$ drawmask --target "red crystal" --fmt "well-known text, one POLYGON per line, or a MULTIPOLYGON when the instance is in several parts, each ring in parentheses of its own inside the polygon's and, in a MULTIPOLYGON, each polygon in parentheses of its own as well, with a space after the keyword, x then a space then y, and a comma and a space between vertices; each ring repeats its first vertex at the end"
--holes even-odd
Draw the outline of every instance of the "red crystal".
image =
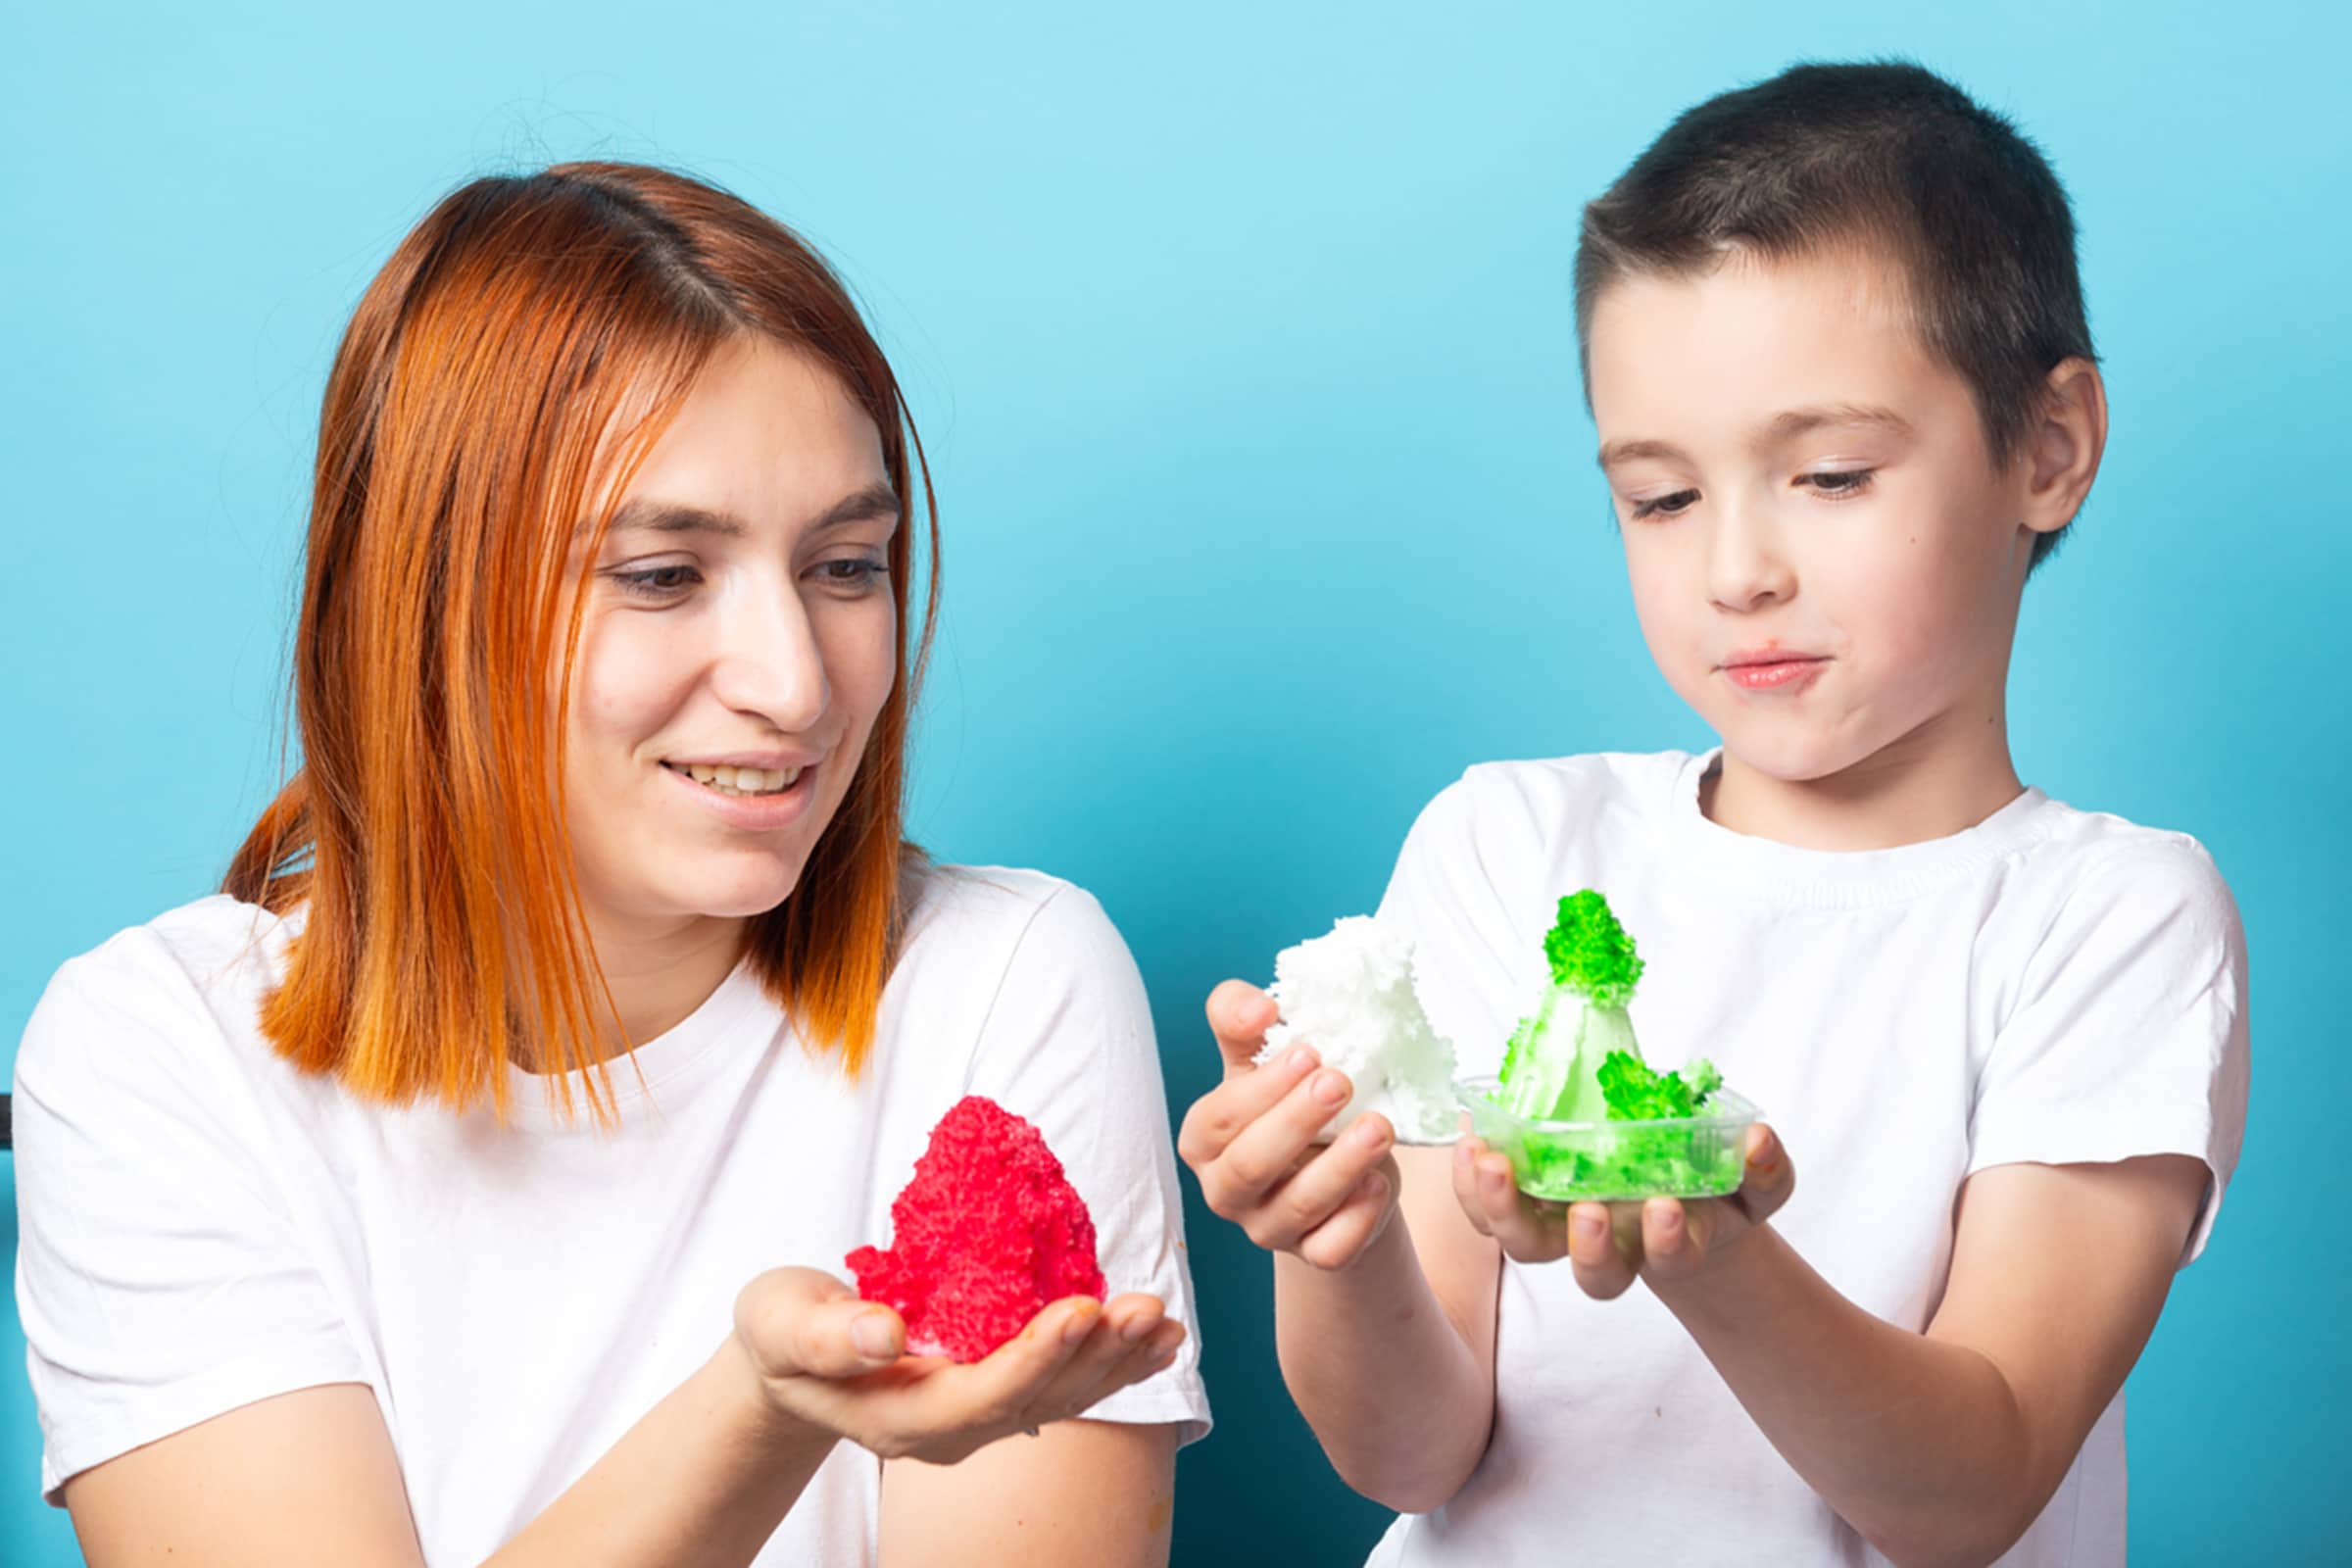
POLYGON ((911 1180, 891 1205, 895 1242, 888 1250, 862 1246, 846 1257, 863 1298, 891 1305, 906 1323, 908 1348, 967 1362, 980 1359, 1018 1333, 1046 1304, 1074 1295, 1102 1298, 1106 1287, 1097 1260, 1095 1229, 1090 1214, 1036 1127, 984 1097, 959 1100, 937 1124, 911 1180))

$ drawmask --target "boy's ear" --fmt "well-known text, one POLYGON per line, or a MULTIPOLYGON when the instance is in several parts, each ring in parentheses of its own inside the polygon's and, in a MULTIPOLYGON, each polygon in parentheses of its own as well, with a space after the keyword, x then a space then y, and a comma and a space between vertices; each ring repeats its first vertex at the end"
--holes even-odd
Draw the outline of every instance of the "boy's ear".
POLYGON ((2053 368, 2046 380, 2024 449, 2024 526, 2038 533, 2054 533, 2072 521, 2087 496, 2100 465, 2109 422, 2103 378, 2096 365, 2085 358, 2070 358, 2053 368))

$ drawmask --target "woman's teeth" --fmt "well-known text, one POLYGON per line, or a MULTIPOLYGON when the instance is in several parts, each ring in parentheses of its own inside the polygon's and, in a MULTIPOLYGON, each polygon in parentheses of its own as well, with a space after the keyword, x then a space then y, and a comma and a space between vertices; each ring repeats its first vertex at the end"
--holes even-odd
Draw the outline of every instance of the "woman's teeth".
POLYGON ((719 794, 733 796, 753 796, 779 793, 790 788, 802 774, 803 768, 766 769, 690 764, 666 764, 719 794))

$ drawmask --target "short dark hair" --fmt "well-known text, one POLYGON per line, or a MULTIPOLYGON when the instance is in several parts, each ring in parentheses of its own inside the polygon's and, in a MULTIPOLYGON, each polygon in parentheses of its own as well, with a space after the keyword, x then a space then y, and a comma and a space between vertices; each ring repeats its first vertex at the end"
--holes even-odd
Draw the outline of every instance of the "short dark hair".
MULTIPOLYGON (((1595 302, 1611 283, 1631 274, 1689 274, 1714 268, 1728 248, 1781 260, 1857 241, 1883 250, 1902 266, 1924 343, 1970 383, 1993 462, 2006 465, 2025 439, 2048 372, 2069 358, 2095 359, 2080 279, 2070 200, 2048 161, 2009 119, 1984 108, 1949 81, 1912 62, 1799 64, 1761 83, 1717 96, 1686 111, 1584 213, 1575 275, 1580 359, 1590 403, 1590 332, 1595 302)), ((2036 539, 2033 564, 2039 564, 2061 535, 2036 539)))

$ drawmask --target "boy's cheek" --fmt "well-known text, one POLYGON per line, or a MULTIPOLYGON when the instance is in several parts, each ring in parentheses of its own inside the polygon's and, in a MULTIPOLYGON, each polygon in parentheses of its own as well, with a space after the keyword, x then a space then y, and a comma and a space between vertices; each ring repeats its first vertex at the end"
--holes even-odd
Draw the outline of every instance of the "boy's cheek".
POLYGON ((1707 595, 1703 579, 1687 570, 1675 553, 1654 542, 1637 545, 1629 538, 1627 551, 1629 579, 1635 611, 1653 663, 1687 701, 1694 694, 1687 687, 1692 666, 1704 666, 1707 656, 1705 644, 1707 595))

